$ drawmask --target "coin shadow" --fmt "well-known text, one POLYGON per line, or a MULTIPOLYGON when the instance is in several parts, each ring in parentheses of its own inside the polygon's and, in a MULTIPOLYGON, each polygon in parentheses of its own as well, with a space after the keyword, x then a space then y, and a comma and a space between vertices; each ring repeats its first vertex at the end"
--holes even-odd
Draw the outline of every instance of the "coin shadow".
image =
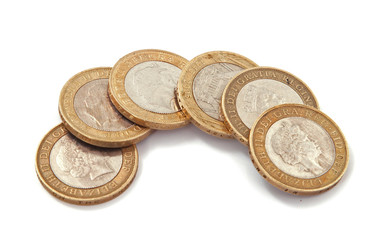
POLYGON ((139 154, 148 151, 155 149, 160 148, 167 146, 174 146, 178 145, 187 144, 191 141, 195 139, 197 132, 195 128, 192 124, 188 124, 188 125, 178 129, 172 130, 157 130, 155 131, 143 141, 137 144, 138 150, 139 150, 139 154))
POLYGON ((192 125, 187 126, 173 131, 156 131, 144 141, 138 144, 139 158, 144 160, 139 162, 139 167, 135 179, 128 188, 119 196, 107 202, 95 205, 89 205, 85 207, 64 202, 53 197, 56 201, 65 206, 83 211, 97 210, 105 209, 116 204, 120 201, 124 201, 129 194, 133 194, 135 186, 139 180, 145 160, 150 158, 146 157, 150 150, 167 146, 174 147, 191 142, 200 142, 211 146, 222 151, 229 153, 240 166, 245 169, 248 177, 248 181, 252 182, 253 187, 256 191, 260 191, 264 194, 269 193, 277 200, 283 204, 293 207, 314 207, 328 201, 333 198, 344 190, 348 184, 353 171, 355 159, 353 152, 350 146, 348 147, 349 151, 349 161, 347 170, 340 182, 332 189, 321 194, 309 196, 293 195, 282 191, 273 186, 262 178, 256 171, 252 164, 249 156, 247 147, 233 139, 222 139, 206 134, 192 125))
POLYGON ((188 145, 191 143, 198 145, 199 144, 209 145, 214 148, 224 152, 230 153, 235 152, 241 152, 248 153, 248 148, 240 143, 234 139, 224 139, 215 137, 208 134, 202 131, 196 127, 192 124, 191 124, 179 129, 168 131, 156 131, 150 136, 140 143, 137 144, 140 159, 149 159, 145 156, 150 154, 153 150, 158 149, 162 149, 166 147, 174 148, 184 145, 188 145))
POLYGON ((77 209, 82 211, 97 210, 105 209, 116 204, 120 201, 125 201, 129 194, 133 194, 136 182, 138 182, 144 167, 145 161, 151 159, 147 156, 151 153, 156 149, 162 149, 166 147, 174 147, 186 144, 187 145, 191 142, 196 141, 203 137, 198 136, 201 131, 195 127, 191 124, 186 126, 175 130, 167 131, 161 131, 159 130, 155 131, 143 141, 137 144, 138 151, 139 157, 139 166, 134 180, 128 188, 119 196, 107 202, 95 205, 89 205, 85 207, 78 205, 67 203, 63 201, 57 200, 60 203, 70 208, 77 209))
POLYGON ((345 190, 349 191, 348 190, 348 185, 353 171, 355 159, 354 161, 354 155, 352 150, 349 145, 349 160, 347 169, 341 180, 331 189, 325 192, 320 194, 307 196, 299 195, 293 195, 289 193, 284 192, 273 186, 268 182, 266 180, 266 184, 264 184, 264 188, 280 202, 286 205, 293 207, 314 207, 331 200, 336 196, 340 194, 345 190))
MULTIPOLYGON (((118 196, 106 202, 100 203, 101 204, 85 205, 79 205, 73 204, 60 200, 55 197, 52 196, 53 199, 57 201, 57 203, 58 203, 70 208, 81 211, 89 211, 100 210, 105 209, 109 207, 115 206, 121 201, 127 201, 123 198, 128 198, 128 195, 133 193, 136 184, 134 183, 135 179, 128 188, 118 196)), ((135 178, 136 179, 137 175, 135 178)))
POLYGON ((195 134, 202 143, 206 145, 209 145, 214 148, 219 150, 220 151, 228 153, 237 152, 243 152, 248 155, 248 147, 244 145, 235 139, 227 139, 213 136, 206 133, 200 130, 195 127, 195 134))

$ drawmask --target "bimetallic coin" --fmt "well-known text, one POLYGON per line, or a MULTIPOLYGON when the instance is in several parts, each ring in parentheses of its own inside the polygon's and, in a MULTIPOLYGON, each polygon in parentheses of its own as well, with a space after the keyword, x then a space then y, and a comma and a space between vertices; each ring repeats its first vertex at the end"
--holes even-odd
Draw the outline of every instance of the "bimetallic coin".
POLYGON ((308 195, 320 193, 328 190, 335 186, 342 177, 345 172, 348 165, 348 148, 344 137, 338 126, 327 116, 315 108, 299 104, 282 104, 274 107, 264 112, 252 127, 249 138, 250 155, 257 170, 263 177, 275 186, 284 191, 294 194, 308 195))
POLYGON ((67 202, 80 205, 89 205, 101 203, 112 199, 122 193, 131 183, 136 175, 138 164, 138 156, 136 146, 132 145, 126 148, 118 149, 102 148, 90 145, 79 140, 69 133, 62 123, 48 133, 41 142, 37 152, 36 163, 36 169, 38 177, 42 184, 51 194, 60 199, 67 202))
POLYGON ((313 107, 318 108, 318 104, 316 98, 306 84, 296 77, 289 73, 279 69, 268 67, 259 67, 251 69, 245 70, 234 78, 226 87, 223 94, 221 106, 226 126, 232 132, 234 137, 247 146, 250 129, 259 116, 266 110, 277 105, 288 103, 306 104, 313 107))
POLYGON ((112 68, 94 68, 79 73, 73 77, 66 83, 61 92, 59 103, 59 111, 64 124, 69 131, 77 137, 90 144, 102 147, 110 147, 114 148, 125 147, 139 142, 149 135, 153 130, 143 127, 131 122, 120 114, 112 104, 108 94, 108 79, 112 68))
POLYGON ((120 112, 127 118, 143 126, 155 129, 165 130, 178 128, 184 126, 189 123, 189 117, 179 109, 175 95, 175 90, 183 67, 189 61, 179 56, 169 52, 158 50, 141 50, 129 54, 121 58, 115 65, 112 70, 109 82, 109 91, 111 100, 120 112))
POLYGON ((234 53, 222 51, 216 51, 214 52, 208 52, 200 55, 191 60, 184 68, 180 77, 177 94, 180 107, 191 117, 191 121, 202 130, 212 135, 224 138, 231 138, 231 134, 225 126, 221 117, 220 107, 222 94, 228 82, 236 75, 243 71, 244 69, 256 67, 257 65, 249 59, 240 55, 234 53))

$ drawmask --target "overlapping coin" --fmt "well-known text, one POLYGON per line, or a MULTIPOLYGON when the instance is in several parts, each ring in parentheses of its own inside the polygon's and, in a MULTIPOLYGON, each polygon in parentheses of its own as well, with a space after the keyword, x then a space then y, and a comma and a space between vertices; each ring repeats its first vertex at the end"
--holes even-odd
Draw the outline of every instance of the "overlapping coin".
POLYGON ((252 68, 257 66, 254 62, 247 58, 238 54, 224 51, 216 51, 202 54, 194 58, 184 67, 179 80, 177 93, 179 104, 190 117, 193 123, 202 130, 212 135, 224 138, 232 138, 231 134, 226 127, 221 117, 220 106, 222 94, 228 82, 237 74, 248 68, 252 68))
POLYGON ((160 50, 140 50, 123 56, 112 68, 96 68, 83 71, 72 77, 62 89, 59 101, 59 110, 63 123, 52 129, 43 139, 38 148, 36 160, 36 169, 38 177, 44 187, 57 198, 70 203, 82 205, 98 204, 112 199, 121 194, 131 183, 136 175, 138 164, 138 154, 135 144, 149 136, 155 129, 162 130, 175 129, 187 125, 190 121, 202 130, 214 136, 225 138, 235 138, 249 147, 249 154, 258 172, 275 187, 292 194, 312 195, 326 191, 337 184, 345 172, 348 165, 348 147, 344 137, 338 126, 327 116, 319 110, 317 100, 306 84, 292 74, 279 69, 268 67, 259 67, 248 58, 234 53, 223 51, 206 52, 189 61, 173 53, 160 50))
POLYGON ((108 95, 108 79, 112 68, 95 68, 80 72, 71 78, 65 85, 61 91, 59 102, 59 112, 66 128, 74 135, 80 139, 90 144, 102 147, 107 147, 116 148, 125 147, 139 142, 149 135, 153 130, 138 125, 130 121, 121 115, 112 104, 108 95))
POLYGON ((52 194, 56 197, 62 200, 73 204, 84 205, 89 205, 101 203, 112 199, 121 194, 132 182, 136 174, 138 166, 138 154, 135 145, 120 149, 116 149, 102 148, 90 145, 79 140, 68 132, 64 125, 60 124, 49 132, 42 140, 38 148, 36 160, 36 168, 37 174, 43 186, 52 194))
POLYGON ((326 115, 317 109, 305 105, 295 104, 286 104, 276 106, 264 112, 251 129, 249 139, 250 155, 255 166, 258 171, 264 178, 275 186, 284 191, 294 194, 308 195, 320 193, 328 190, 334 186, 342 177, 348 165, 348 147, 345 139, 339 127, 326 115))
POLYGON ((238 75, 228 83, 223 93, 221 106, 226 126, 230 129, 234 137, 247 146, 250 129, 257 118, 266 110, 274 106, 287 103, 296 103, 305 104, 313 107, 318 108, 318 104, 316 99, 312 92, 305 83, 293 75, 285 71, 279 69, 268 67, 259 67, 247 70, 238 75))
POLYGON ((125 117, 138 124, 153 129, 165 130, 178 128, 189 124, 189 117, 182 112, 177 105, 175 94, 175 89, 183 68, 188 61, 184 58, 176 54, 160 50, 141 50, 126 55, 119 60, 114 66, 112 70, 109 82, 109 91, 112 102, 116 107, 125 117))

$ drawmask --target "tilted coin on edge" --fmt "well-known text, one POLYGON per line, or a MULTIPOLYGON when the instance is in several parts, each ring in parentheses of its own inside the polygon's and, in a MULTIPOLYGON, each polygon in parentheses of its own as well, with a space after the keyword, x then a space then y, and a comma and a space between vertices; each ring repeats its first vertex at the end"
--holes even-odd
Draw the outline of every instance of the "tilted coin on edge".
POLYGON ((109 91, 111 100, 116 107, 124 116, 132 121, 149 128, 161 130, 166 130, 179 128, 189 124, 189 118, 178 106, 175 94, 175 89, 182 70, 188 60, 176 54, 160 50, 139 50, 126 55, 119 60, 113 67, 109 81, 109 91))
POLYGON ((79 205, 89 205, 102 203, 110 200, 116 197, 126 190, 133 180, 136 174, 138 166, 138 153, 135 145, 119 149, 102 148, 90 145, 79 140, 69 133, 62 123, 49 132, 42 140, 37 151, 36 162, 36 171, 39 179, 43 186, 54 196, 66 202, 79 205))
POLYGON ((194 58, 184 67, 179 80, 177 94, 180 107, 191 117, 192 123, 205 132, 212 135, 224 138, 232 138, 231 134, 225 126, 221 117, 220 106, 222 94, 228 82, 237 74, 248 68, 252 68, 258 66, 254 62, 247 58, 238 54, 224 51, 215 51, 202 54, 194 58))
POLYGON ((305 105, 295 104, 284 104, 271 108, 263 113, 253 126, 250 132, 249 141, 250 155, 255 166, 259 173, 268 181, 276 187, 288 193, 299 195, 306 195, 317 194, 329 190, 338 183, 347 169, 349 157, 347 143, 339 127, 326 115, 317 109, 305 105))
POLYGON ((268 67, 259 67, 251 69, 245 70, 229 82, 224 91, 222 98, 221 106, 225 123, 228 128, 232 132, 234 137, 244 144, 248 145, 249 132, 254 123, 260 115, 266 110, 277 105, 288 103, 294 103, 305 104, 313 107, 318 108, 318 104, 316 99, 312 92, 305 83, 293 75, 285 71, 279 69, 268 67))
POLYGON ((138 125, 130 121, 121 115, 113 105, 108 95, 108 80, 111 72, 111 68, 104 67, 102 68, 95 68, 83 71, 72 77, 65 85, 61 91, 59 102, 59 112, 65 126, 73 135, 86 142, 95 146, 117 148, 124 147, 137 143, 141 141, 151 134, 153 130, 138 125))

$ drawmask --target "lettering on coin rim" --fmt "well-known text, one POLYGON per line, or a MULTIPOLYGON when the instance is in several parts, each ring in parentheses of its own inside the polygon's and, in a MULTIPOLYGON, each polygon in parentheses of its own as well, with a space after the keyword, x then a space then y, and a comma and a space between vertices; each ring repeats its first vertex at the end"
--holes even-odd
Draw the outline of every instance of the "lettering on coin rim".
POLYGON ((116 148, 128 146, 139 142, 152 133, 152 129, 145 128, 135 124, 132 125, 126 129, 121 131, 105 131, 94 128, 88 125, 79 118, 74 108, 74 98, 78 90, 87 83, 100 78, 109 78, 111 70, 109 67, 101 67, 86 70, 79 73, 74 76, 66 83, 61 91, 59 102, 59 112, 65 126, 70 132, 78 138, 90 144, 102 147, 109 147, 116 148))
POLYGON ((140 63, 148 61, 162 61, 174 65, 182 70, 188 61, 184 58, 173 53, 161 50, 147 49, 149 50, 139 50, 126 55, 119 60, 114 66, 110 74, 109 83, 109 95, 114 105, 123 116, 138 124, 149 128, 162 130, 179 128, 188 124, 189 122, 189 116, 180 110, 174 113, 156 113, 142 108, 133 101, 127 94, 125 90, 125 78, 129 70, 140 63))
POLYGON ((304 195, 315 194, 326 191, 335 186, 342 177, 348 165, 349 152, 346 141, 341 131, 334 121, 317 109, 306 105, 294 104, 284 104, 272 108, 266 111, 262 115, 256 122, 250 132, 249 140, 250 154, 254 165, 259 173, 268 181, 281 190, 294 194, 302 194, 304 195), (288 117, 303 117, 313 121, 325 129, 330 136, 335 146, 335 159, 333 164, 329 170, 324 174, 316 178, 305 179, 294 177, 285 173, 275 166, 270 159, 265 148, 265 140, 267 132, 274 123, 279 120, 288 117))
POLYGON ((40 143, 37 153, 36 160, 36 171, 40 181, 42 184, 51 194, 60 199, 67 202, 80 205, 89 205, 101 203, 113 199, 127 189, 132 182, 136 174, 138 166, 138 158, 136 146, 134 145, 122 149, 122 165, 118 173, 112 180, 105 184, 94 188, 77 188, 67 185, 58 179, 53 172, 50 166, 50 153, 54 145, 60 138, 69 133, 62 123, 47 133, 40 143))
POLYGON ((211 52, 207 52, 197 56, 190 61, 184 68, 180 76, 180 79, 178 83, 178 90, 177 94, 180 107, 190 116, 192 123, 208 134, 224 138, 231 138, 233 137, 223 122, 213 118, 204 112, 198 105, 193 94, 193 83, 196 76, 203 68, 212 64, 221 63, 229 63, 234 64, 244 69, 256 67, 259 66, 249 59, 241 55, 235 53, 224 51, 215 51, 211 52))
POLYGON ((250 130, 243 122, 241 118, 239 117, 236 105, 236 100, 239 93, 242 89, 245 86, 249 83, 258 80, 265 79, 269 79, 283 83, 295 91, 301 98, 304 104, 314 107, 318 109, 319 106, 316 98, 308 86, 301 80, 295 76, 283 70, 270 67, 258 67, 254 69, 249 69, 244 71, 238 75, 231 81, 227 85, 222 96, 221 106, 225 124, 232 133, 235 138, 245 145, 248 145, 248 141, 250 130))

